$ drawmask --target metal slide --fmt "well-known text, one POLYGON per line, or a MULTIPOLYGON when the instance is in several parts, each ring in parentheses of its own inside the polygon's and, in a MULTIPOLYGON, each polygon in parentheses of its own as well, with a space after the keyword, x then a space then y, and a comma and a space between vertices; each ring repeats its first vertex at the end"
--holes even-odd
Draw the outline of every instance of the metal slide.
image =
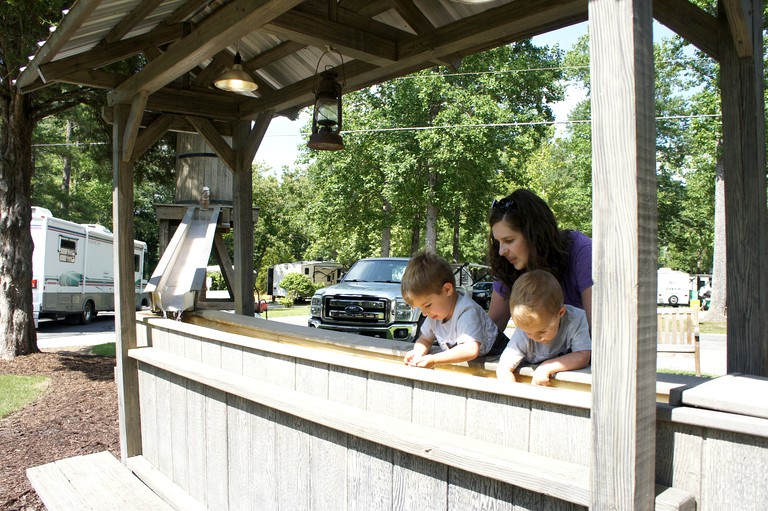
POLYGON ((152 309, 157 312, 170 313, 177 313, 194 308, 195 294, 203 289, 206 269, 210 256, 221 206, 214 206, 204 209, 199 206, 191 206, 187 210, 146 287, 152 298, 152 309))

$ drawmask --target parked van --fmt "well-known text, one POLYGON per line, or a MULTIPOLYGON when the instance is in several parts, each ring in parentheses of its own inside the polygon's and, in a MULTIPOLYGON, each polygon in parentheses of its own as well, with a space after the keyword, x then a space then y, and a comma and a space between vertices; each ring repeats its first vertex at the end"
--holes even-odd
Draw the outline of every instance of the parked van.
POLYGON ((659 268, 657 274, 657 305, 673 305, 671 306, 684 305, 689 305, 692 280, 688 273, 667 268, 659 268))
MULTIPOLYGON (((100 311, 114 311, 115 305, 113 234, 104 226, 93 224, 80 224, 53 217, 49 210, 33 206, 31 231, 34 247, 32 262, 33 314, 36 329, 40 318, 66 318, 72 322, 89 323, 100 311)), ((149 306, 149 298, 144 292, 143 268, 147 247, 145 242, 134 240, 134 274, 137 311, 143 306, 149 306)))

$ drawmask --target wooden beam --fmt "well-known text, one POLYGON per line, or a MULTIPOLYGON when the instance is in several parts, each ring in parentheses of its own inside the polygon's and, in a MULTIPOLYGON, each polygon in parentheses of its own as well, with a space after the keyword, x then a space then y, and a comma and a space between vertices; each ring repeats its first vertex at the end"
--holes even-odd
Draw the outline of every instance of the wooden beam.
POLYGON ((205 6, 210 3, 210 0, 188 0, 174 11, 165 21, 165 22, 169 24, 186 21, 189 17, 197 12, 205 6))
POLYGON ((689 42, 714 59, 719 61, 718 23, 716 18, 687 0, 653 0, 654 18, 669 28, 689 42))
POLYGON ((253 248, 254 228, 252 199, 253 201, 251 161, 246 164, 242 154, 246 147, 250 132, 250 121, 238 121, 233 124, 233 147, 236 154, 235 160, 236 165, 233 182, 233 209, 234 243, 235 289, 235 313, 251 317, 255 315, 254 281, 253 270, 253 248))
POLYGON ((20 74, 16 81, 17 87, 22 88, 29 86, 38 79, 39 66, 48 62, 57 55, 59 51, 77 32, 83 24, 100 4, 102 0, 78 0, 72 7, 59 25, 54 33, 50 35, 46 42, 37 52, 34 58, 20 74))
POLYGON ((395 42, 355 28, 325 19, 320 19, 308 13, 292 11, 284 14, 264 25, 264 29, 286 39, 321 48, 327 45, 331 45, 345 55, 381 66, 391 63, 397 59, 397 48, 395 42))
POLYGON ((115 42, 120 40, 140 23, 160 5, 163 0, 144 0, 126 16, 121 19, 103 39, 107 44, 115 42))
POLYGON ((130 111, 125 129, 123 144, 123 152, 122 157, 124 162, 128 162, 132 160, 132 155, 140 125, 149 94, 147 91, 140 91, 134 98, 132 102, 130 111))
POLYGON ((224 279, 231 298, 234 298, 234 286, 235 278, 233 265, 221 232, 217 230, 214 236, 214 246, 213 244, 214 253, 219 264, 222 276, 224 279))
MULTIPOLYGON (((728 331, 726 357, 728 373, 737 372, 757 376, 768 376, 768 314, 768 275, 765 270, 768 259, 768 222, 766 208, 766 172, 763 67, 762 51, 758 52, 751 58, 742 58, 722 9, 719 18, 721 30, 720 36, 722 57, 720 62, 725 205, 728 316, 727 321, 728 331)), ((754 48, 763 48, 762 23, 762 1, 753 0, 753 17, 749 18, 753 39, 751 43, 754 48)))
POLYGON ((250 168, 257 152, 274 115, 274 111, 262 112, 254 121, 254 126, 247 138, 241 152, 243 160, 242 164, 243 168, 250 168))
POLYGON ((255 71, 261 68, 273 63, 306 47, 306 45, 304 44, 291 41, 287 41, 279 44, 271 49, 264 51, 247 61, 243 62, 243 68, 251 72, 255 71))
POLYGON ((250 100, 243 95, 236 98, 226 97, 232 93, 221 92, 205 89, 188 90, 171 87, 166 87, 151 95, 148 102, 147 108, 162 112, 197 116, 221 120, 234 120, 239 119, 238 104, 256 100, 250 100))
POLYGON ((755 48, 752 44, 752 27, 748 21, 754 17, 756 12, 762 14, 762 7, 755 11, 755 5, 749 0, 721 0, 723 6, 724 6, 730 31, 738 56, 742 58, 752 57, 755 48))
POLYGON ((414 31, 417 34, 428 32, 434 29, 434 26, 418 7, 416 7, 412 0, 391 0, 393 7, 398 13, 414 31))
POLYGON ((134 210, 133 163, 124 161, 122 157, 123 151, 122 145, 125 138, 125 132, 130 111, 128 105, 121 105, 115 108, 113 130, 113 217, 115 294, 116 372, 116 381, 117 385, 121 456, 123 463, 128 458, 142 453, 138 376, 138 366, 135 360, 128 357, 128 351, 137 347, 135 315, 134 248, 134 210))
POLYGON ((184 117, 193 125, 199 134, 200 134, 232 172, 236 172, 237 164, 235 157, 235 153, 232 148, 222 136, 218 132, 209 120, 203 117, 189 116, 184 117))
POLYGON ((214 12, 186 37, 170 45, 164 54, 156 60, 151 62, 140 72, 134 75, 108 95, 108 104, 112 105, 129 101, 140 90, 147 90, 151 93, 171 82, 177 77, 195 67, 200 62, 222 50, 235 40, 256 29, 299 4, 302 0, 234 0, 214 12))
POLYGON ((147 46, 160 46, 181 39, 184 33, 184 24, 177 24, 169 26, 162 25, 149 33, 109 44, 98 45, 92 49, 82 53, 46 64, 40 66, 40 72, 45 81, 63 81, 69 75, 83 71, 92 70, 111 63, 119 61, 139 53, 147 46))
MULTIPOLYGON (((291 12, 300 12, 310 16, 329 20, 344 26, 353 28, 360 31, 372 34, 385 39, 397 42, 406 40, 414 36, 412 33, 376 20, 369 16, 364 16, 350 10, 337 7, 330 14, 327 0, 307 0, 291 12)), ((435 28, 431 26, 430 30, 435 28)))
POLYGON ((181 116, 170 114, 163 114, 159 116, 150 124, 139 133, 133 152, 133 159, 136 160, 142 155, 166 133, 168 132, 181 116))
MULTIPOLYGON (((587 0, 519 0, 512 3, 486 11, 472 18, 473 23, 458 23, 438 28, 428 34, 417 36, 400 44, 401 54, 397 62, 381 67, 358 60, 345 63, 344 72, 347 84, 343 92, 349 92, 432 66, 432 61, 447 55, 464 54, 469 44, 474 48, 489 48, 537 34, 549 27, 560 27, 586 19, 587 0)), ((313 101, 312 86, 313 76, 282 88, 271 94, 265 94, 258 100, 241 106, 241 118, 253 118, 260 112, 266 110, 281 111, 288 108, 311 105, 313 101)), ((341 74, 341 67, 335 70, 341 74)))
POLYGON ((652 21, 652 4, 644 0, 589 0, 590 66, 592 90, 593 208, 593 316, 592 399, 591 509, 654 510, 656 419, 656 313, 657 219, 652 21))

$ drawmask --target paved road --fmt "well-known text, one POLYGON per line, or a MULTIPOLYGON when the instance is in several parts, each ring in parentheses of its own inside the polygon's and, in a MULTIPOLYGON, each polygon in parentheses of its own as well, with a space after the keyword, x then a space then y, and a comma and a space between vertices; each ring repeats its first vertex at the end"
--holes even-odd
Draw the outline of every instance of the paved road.
MULTIPOLYGON (((90 325, 71 325, 64 321, 41 320, 38 331, 38 347, 42 349, 95 345, 114 341, 114 313, 100 313, 90 325)), ((726 336, 722 334, 702 334, 700 339, 701 345, 701 368, 703 374, 712 375, 721 375, 726 374, 726 336)), ((694 362, 691 355, 658 354, 657 364, 659 368, 687 371, 694 371, 694 362)), ((307 325, 308 316, 288 316, 284 317, 270 318, 270 320, 305 326, 307 325)))

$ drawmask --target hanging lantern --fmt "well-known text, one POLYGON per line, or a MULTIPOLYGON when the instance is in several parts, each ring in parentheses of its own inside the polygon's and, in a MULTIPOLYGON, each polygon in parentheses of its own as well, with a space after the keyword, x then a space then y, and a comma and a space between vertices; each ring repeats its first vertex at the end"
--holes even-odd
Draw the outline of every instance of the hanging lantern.
MULTIPOLYGON (((315 99, 312 126, 312 131, 308 144, 309 149, 334 151, 344 149, 344 144, 340 134, 342 127, 342 91, 343 84, 337 81, 338 75, 329 65, 319 76, 320 80, 318 86, 313 88, 315 99)), ((329 47, 320 58, 316 67, 314 83, 317 83, 317 71, 324 55, 332 50, 338 53, 341 60, 342 72, 344 68, 343 58, 339 52, 329 47)))
POLYGON ((343 140, 340 134, 342 123, 341 85, 336 80, 338 75, 333 71, 326 71, 320 74, 320 82, 316 92, 311 134, 308 145, 309 148, 319 150, 340 150, 344 148, 343 140))

